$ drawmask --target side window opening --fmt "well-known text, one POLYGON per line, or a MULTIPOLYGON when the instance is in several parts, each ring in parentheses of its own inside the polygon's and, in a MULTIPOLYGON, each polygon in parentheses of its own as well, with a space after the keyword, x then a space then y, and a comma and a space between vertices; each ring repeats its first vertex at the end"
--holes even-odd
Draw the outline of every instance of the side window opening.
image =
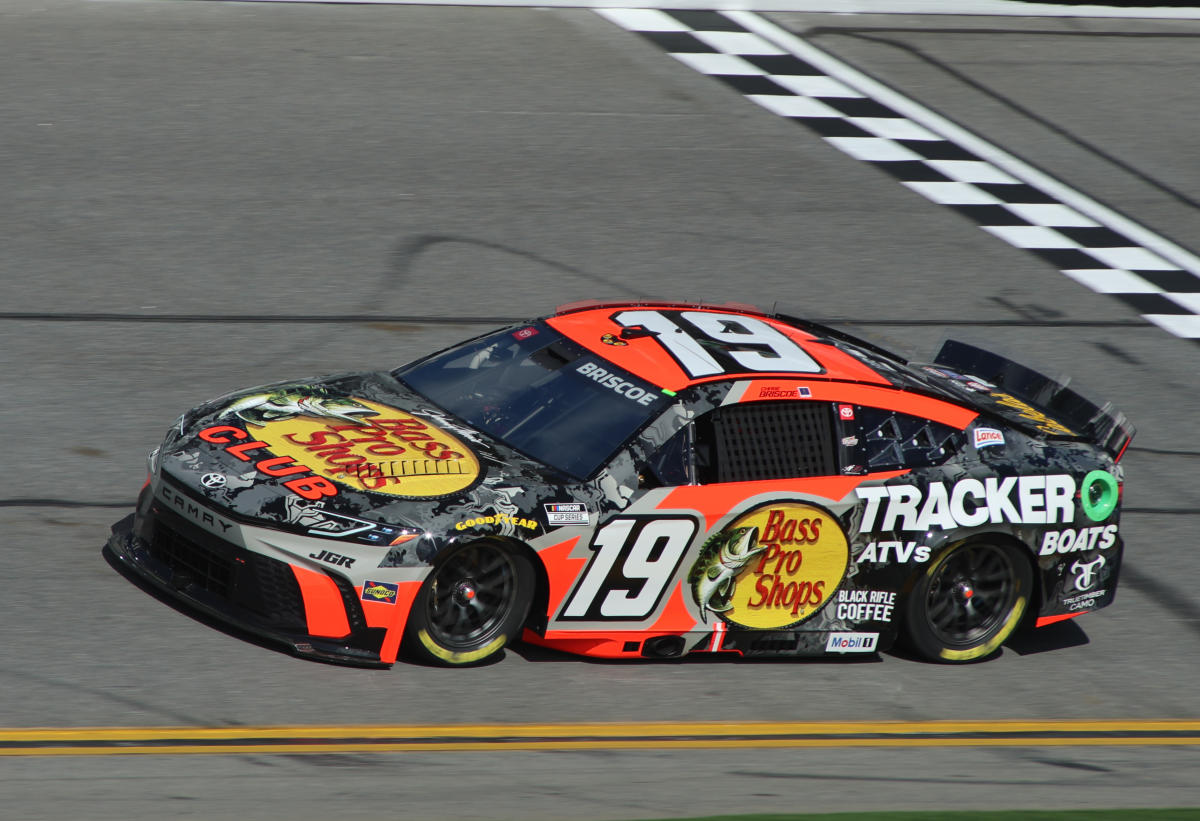
POLYGON ((640 475, 642 487, 677 486, 695 483, 694 436, 694 424, 688 424, 677 432, 650 457, 640 475))
POLYGON ((821 402, 766 402, 733 405, 717 409, 697 422, 696 437, 696 480, 701 483, 763 480, 838 474, 832 406, 821 402))
POLYGON ((865 455, 868 467, 872 471, 933 466, 943 464, 961 449, 961 433, 952 427, 918 417, 877 408, 859 407, 856 418, 859 435, 865 447, 865 455))

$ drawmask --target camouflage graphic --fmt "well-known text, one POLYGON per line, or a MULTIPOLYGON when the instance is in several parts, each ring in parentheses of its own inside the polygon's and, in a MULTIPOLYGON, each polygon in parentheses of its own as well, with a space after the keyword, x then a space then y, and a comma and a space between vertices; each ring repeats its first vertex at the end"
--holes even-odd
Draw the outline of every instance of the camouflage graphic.
POLYGON ((252 394, 239 399, 228 407, 223 414, 233 414, 247 423, 260 426, 269 422, 289 419, 301 416, 336 419, 355 424, 368 424, 358 417, 377 415, 377 412, 348 397, 321 395, 319 389, 304 386, 272 392, 252 394))

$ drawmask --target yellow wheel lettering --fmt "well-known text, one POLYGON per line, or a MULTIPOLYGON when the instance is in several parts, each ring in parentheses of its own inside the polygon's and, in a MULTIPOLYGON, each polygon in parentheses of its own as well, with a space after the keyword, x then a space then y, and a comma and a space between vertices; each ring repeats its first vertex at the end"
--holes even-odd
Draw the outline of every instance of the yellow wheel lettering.
POLYGON ((977 647, 964 650, 957 650, 943 649, 940 654, 942 658, 951 661, 966 661, 985 656, 997 649, 1008 637, 1019 622, 1024 613, 1027 603, 1026 597, 1022 595, 1015 600, 1011 615, 994 637, 987 642, 977 647))
POLYGON ((502 634, 483 647, 472 651, 458 652, 448 650, 435 642, 425 629, 420 629, 417 635, 419 640, 424 648, 433 655, 449 664, 467 664, 484 659, 501 649, 506 642, 507 636, 502 634))

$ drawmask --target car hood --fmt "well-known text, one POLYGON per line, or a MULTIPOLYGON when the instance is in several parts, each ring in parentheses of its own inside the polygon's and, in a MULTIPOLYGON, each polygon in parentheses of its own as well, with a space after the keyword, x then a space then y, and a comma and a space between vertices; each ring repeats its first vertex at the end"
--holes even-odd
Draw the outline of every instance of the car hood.
MULTIPOLYGON (((257 387, 218 398, 183 415, 169 433, 156 457, 160 483, 237 519, 296 530, 337 535, 373 523, 442 533, 465 521, 490 517, 493 528, 527 536, 541 531, 542 525, 532 519, 539 506, 569 479, 454 418, 385 373, 358 373, 257 387)), ((374 536, 382 540, 391 535, 386 527, 374 536)))

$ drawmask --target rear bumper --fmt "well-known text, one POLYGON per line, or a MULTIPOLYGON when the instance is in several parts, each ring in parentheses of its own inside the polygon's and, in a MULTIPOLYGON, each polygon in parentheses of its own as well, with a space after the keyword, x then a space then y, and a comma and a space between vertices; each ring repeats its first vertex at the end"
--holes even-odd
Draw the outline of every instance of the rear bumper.
POLYGON ((337 578, 351 631, 344 637, 313 636, 308 632, 304 598, 291 565, 241 548, 212 536, 156 505, 152 495, 144 492, 136 512, 115 523, 106 546, 119 565, 169 599, 237 629, 287 647, 293 654, 312 659, 364 667, 386 667, 391 665, 381 659, 385 630, 366 626, 354 587, 337 578))

